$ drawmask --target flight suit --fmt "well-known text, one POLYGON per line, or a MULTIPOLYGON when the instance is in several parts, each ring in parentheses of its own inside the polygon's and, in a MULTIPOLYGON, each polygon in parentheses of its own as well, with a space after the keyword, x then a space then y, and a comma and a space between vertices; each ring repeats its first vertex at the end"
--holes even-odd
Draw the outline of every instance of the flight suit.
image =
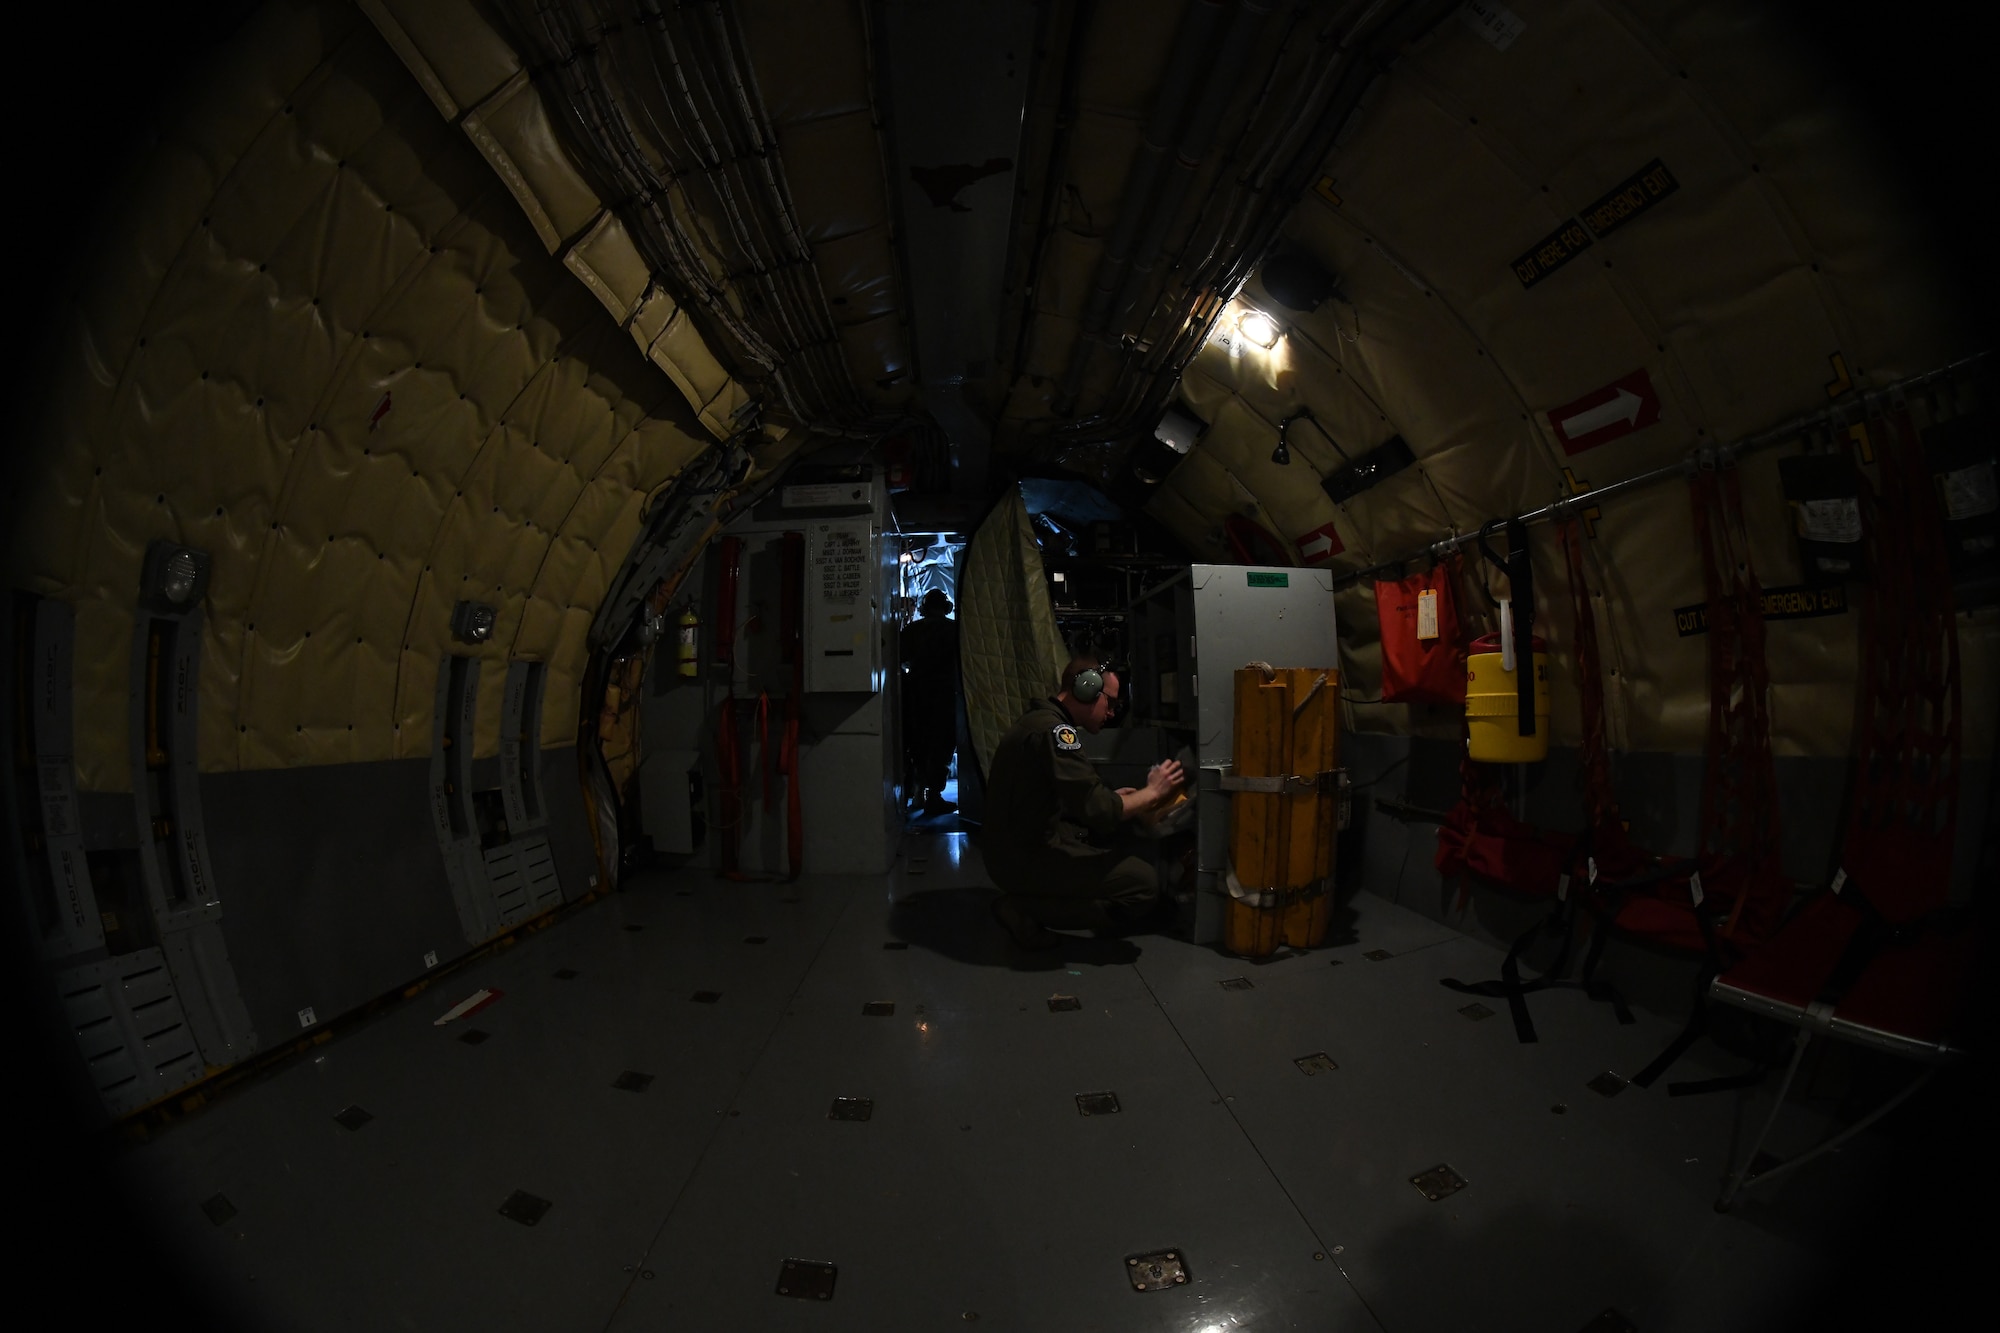
POLYGON ((1092 846, 1087 836, 1109 837, 1122 823, 1123 799, 1101 781, 1083 753, 1082 734, 1057 700, 1047 699, 1037 703, 998 741, 988 776, 980 847, 996 884, 1042 925, 1060 929, 1105 928, 1142 916, 1158 900, 1158 875, 1146 860, 1118 848, 1092 846))

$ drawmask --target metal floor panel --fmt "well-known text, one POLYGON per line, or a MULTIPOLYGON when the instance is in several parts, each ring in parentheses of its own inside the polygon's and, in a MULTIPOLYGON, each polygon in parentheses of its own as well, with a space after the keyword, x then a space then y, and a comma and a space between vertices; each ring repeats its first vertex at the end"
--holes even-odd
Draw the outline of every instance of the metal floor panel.
MULTIPOLYGON (((1721 1216, 1712 1211, 1725 1153, 1769 1092, 1678 1099, 1630 1086, 1608 1099, 1585 1085, 1607 1069, 1628 1077, 1672 1035, 1670 1021, 1644 1013, 1628 1028, 1574 990, 1531 996, 1540 1042, 1518 1044, 1501 999, 1476 1023, 1438 979, 1495 976, 1499 952, 1367 893, 1351 901, 1351 940, 1262 966, 1176 940, 1142 936, 1136 964, 1085 942, 1031 960, 1010 952, 988 914, 989 887, 964 834, 907 838, 891 875, 734 884, 699 871, 647 879, 473 966, 132 1149, 129 1160, 211 1279, 263 1328, 308 1330, 999 1329, 1032 1330, 1579 1329, 1608 1307, 1648 1332, 1769 1326, 1827 1273, 1847 1195, 1889 1152, 1871 1135, 1721 1216), (1165 1291, 1134 1291, 1125 1259, 1167 1249, 1182 1255, 1191 1281, 1165 1291), (830 1300, 777 1294, 787 1259, 836 1265, 830 1300), (1432 1203, 1409 1178, 1442 1164, 1470 1183, 1432 1203), (483 986, 503 997, 440 1028, 432 1020, 483 986), (530 1226, 500 1211, 517 1190, 550 1204, 530 1226), (869 1099, 868 1120, 831 1119, 835 1097, 869 1099), (1079 1114, 1079 1095, 1109 1092, 1117 1113, 1079 1114), (201 1206, 220 1193, 237 1211, 215 1226, 201 1206), (1324 1052, 1338 1068, 1308 1074, 1294 1061, 1324 1052), (334 1119, 352 1105, 373 1117, 351 1130, 334 1119)), ((1733 1071, 1733 1059, 1701 1044, 1673 1072, 1683 1078, 1733 1071)), ((1819 1128, 1800 1107, 1785 1152, 1819 1128)))

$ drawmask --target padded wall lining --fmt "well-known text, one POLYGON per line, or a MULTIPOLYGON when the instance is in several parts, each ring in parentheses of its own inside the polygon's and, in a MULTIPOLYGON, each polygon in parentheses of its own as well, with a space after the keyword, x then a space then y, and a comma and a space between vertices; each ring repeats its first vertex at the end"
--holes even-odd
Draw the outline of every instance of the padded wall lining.
POLYGON ((711 436, 724 440, 736 431, 736 415, 752 399, 683 317, 669 340, 656 335, 671 322, 663 315, 643 331, 631 321, 653 277, 633 241, 604 205, 559 140, 546 101, 508 41, 472 0, 358 0, 359 6, 441 115, 459 126, 513 198, 548 253, 562 252, 566 264, 679 389, 711 436))
MULTIPOLYGON (((493 174, 353 8, 330 3, 270 5, 233 39, 183 115, 164 121, 155 152, 87 274, 12 551, 16 585, 77 604, 76 719, 80 786, 126 791, 129 646, 144 546, 155 536, 186 542, 214 556, 201 673, 200 766, 207 771, 386 760, 427 754, 436 660, 452 648, 481 656, 485 696, 497 701, 509 657, 549 664, 542 743, 572 744, 588 623, 638 530, 643 501, 707 446, 707 435, 679 394, 542 245, 493 174), (493 637, 475 650, 449 641, 450 608, 460 597, 489 601, 500 611, 493 637)), ((475 754, 497 753, 498 705, 482 712, 475 754)))

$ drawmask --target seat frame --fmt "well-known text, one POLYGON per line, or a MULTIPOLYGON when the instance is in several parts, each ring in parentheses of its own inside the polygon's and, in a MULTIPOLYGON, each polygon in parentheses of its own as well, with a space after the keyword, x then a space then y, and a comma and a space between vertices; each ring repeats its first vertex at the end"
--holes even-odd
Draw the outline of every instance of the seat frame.
POLYGON ((1707 996, 1713 1001, 1772 1018, 1795 1027, 1794 1049, 1772 1106, 1740 1167, 1733 1163, 1714 1207, 1717 1212, 1728 1213, 1746 1188, 1773 1180, 1845 1143, 1889 1114, 1929 1083, 1943 1066, 1963 1057, 1966 1052, 1949 1038, 1929 1043, 1839 1018, 1833 1005, 1818 1001, 1802 1006, 1727 984, 1720 976, 1710 983, 1707 996), (1752 1170, 1778 1119, 1807 1050, 1815 1036, 1850 1042, 1916 1061, 1927 1066, 1911 1082, 1865 1116, 1811 1148, 1759 1173, 1752 1170))

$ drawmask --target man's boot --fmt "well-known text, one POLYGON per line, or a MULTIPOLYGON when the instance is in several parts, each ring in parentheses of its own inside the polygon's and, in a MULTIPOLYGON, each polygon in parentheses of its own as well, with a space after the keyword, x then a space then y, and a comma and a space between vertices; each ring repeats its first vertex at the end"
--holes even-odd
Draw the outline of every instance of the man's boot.
POLYGON ((1135 934, 1166 933, 1170 930, 1173 918, 1172 902, 1164 893, 1137 907, 1107 905, 1105 909, 1105 922, 1092 927, 1093 934, 1100 938, 1121 938, 1135 934))
POLYGON ((992 906, 993 916, 1017 946, 1030 951, 1041 951, 1059 947, 1065 938, 1048 930, 1037 921, 1011 896, 1003 892, 994 899, 992 906))

